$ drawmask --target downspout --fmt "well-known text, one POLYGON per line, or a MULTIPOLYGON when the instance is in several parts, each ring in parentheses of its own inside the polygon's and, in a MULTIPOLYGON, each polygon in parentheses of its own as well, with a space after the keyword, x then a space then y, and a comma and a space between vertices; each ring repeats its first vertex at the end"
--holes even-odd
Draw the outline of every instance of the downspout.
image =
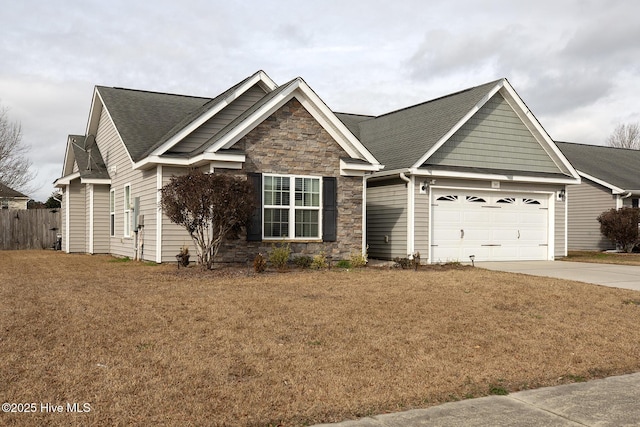
POLYGON ((413 239, 414 238, 413 234, 414 202, 414 195, 413 180, 406 176, 405 172, 400 172, 398 177, 407 183, 407 243, 406 250, 409 258, 412 259, 414 250, 413 239))
POLYGON ((628 192, 624 194, 618 194, 616 200, 616 209, 621 209, 623 206, 624 205, 623 200, 624 199, 631 197, 633 193, 632 192, 628 192))

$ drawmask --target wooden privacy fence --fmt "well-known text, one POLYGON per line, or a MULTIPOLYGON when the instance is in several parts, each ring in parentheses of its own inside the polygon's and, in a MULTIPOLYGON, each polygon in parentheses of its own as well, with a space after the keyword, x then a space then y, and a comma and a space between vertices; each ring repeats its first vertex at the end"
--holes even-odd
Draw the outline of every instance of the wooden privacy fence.
POLYGON ((61 227, 61 215, 59 209, 4 210, 0 210, 0 250, 44 249, 54 247, 61 227))

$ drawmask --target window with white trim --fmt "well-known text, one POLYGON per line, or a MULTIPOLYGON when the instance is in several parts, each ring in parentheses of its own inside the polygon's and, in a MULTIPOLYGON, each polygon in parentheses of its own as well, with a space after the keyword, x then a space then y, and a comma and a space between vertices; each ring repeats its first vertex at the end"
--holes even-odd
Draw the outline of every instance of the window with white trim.
POLYGON ((321 237, 321 185, 322 179, 318 177, 305 176, 265 175, 263 177, 263 226, 264 238, 275 238, 316 239, 321 237))
POLYGON ((110 236, 115 236, 115 190, 111 188, 110 193, 109 201, 110 217, 110 236))
POLYGON ((131 237, 131 185, 127 183, 124 187, 124 213, 123 217, 124 233, 124 237, 131 237))

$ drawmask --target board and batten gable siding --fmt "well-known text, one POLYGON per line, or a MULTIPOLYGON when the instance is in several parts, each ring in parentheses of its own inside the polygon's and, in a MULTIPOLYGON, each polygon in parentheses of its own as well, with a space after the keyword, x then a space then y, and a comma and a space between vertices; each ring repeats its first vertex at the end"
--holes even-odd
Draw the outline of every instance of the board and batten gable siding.
POLYGON ((583 178, 580 184, 567 186, 568 218, 568 250, 600 250, 615 249, 615 245, 603 236, 600 232, 600 225, 596 218, 603 212, 616 207, 616 196, 612 194, 610 189, 583 178))
POLYGON ((367 185, 366 206, 367 217, 366 222, 368 253, 371 258, 391 260, 397 257, 407 257, 407 192, 406 183, 397 179, 380 182, 369 181, 367 185))
POLYGON ((190 152, 196 149, 206 142, 213 136, 247 110, 258 101, 265 96, 266 92, 256 84, 224 108, 181 141, 169 150, 169 152, 190 152))
POLYGON ((79 178, 73 181, 67 186, 68 190, 67 198, 69 196, 69 253, 87 253, 87 247, 85 246, 86 240, 86 218, 87 214, 85 202, 86 201, 85 190, 85 186, 81 184, 79 178))
MULTIPOLYGON (((139 212, 132 212, 131 222, 135 222, 135 215, 145 214, 144 251, 143 255, 145 260, 155 260, 155 231, 150 231, 154 224, 154 218, 157 207, 156 202, 156 177, 155 168, 143 171, 133 170, 131 160, 106 109, 103 109, 96 134, 96 142, 102 155, 111 178, 111 189, 115 190, 115 235, 109 238, 109 252, 115 256, 135 257, 135 239, 136 235, 132 230, 130 237, 124 237, 124 188, 126 184, 131 184, 131 200, 132 206, 136 197, 140 197, 140 205, 139 212)), ((109 210, 107 197, 106 214, 108 220, 109 210)), ((94 237, 94 247, 96 242, 94 237)))
POLYGON ((500 94, 497 93, 482 107, 447 141, 426 162, 430 165, 477 167, 502 170, 536 172, 557 173, 561 171, 508 103, 500 94))

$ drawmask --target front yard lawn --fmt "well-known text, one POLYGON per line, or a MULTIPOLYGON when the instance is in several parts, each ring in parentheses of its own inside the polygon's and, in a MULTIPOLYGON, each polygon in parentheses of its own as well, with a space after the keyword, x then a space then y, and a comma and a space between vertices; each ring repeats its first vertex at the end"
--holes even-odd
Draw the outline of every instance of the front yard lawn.
POLYGON ((301 425, 357 418, 373 414, 424 407, 455 400, 640 371, 640 292, 551 279, 468 268, 449 270, 364 270, 296 271, 255 275, 247 268, 209 272, 130 262, 111 262, 111 257, 75 255, 46 251, 0 251, 0 395, 2 402, 37 403, 37 413, 0 413, 1 425, 301 425), (89 404, 90 412, 68 413, 66 403, 89 404), (43 412, 41 404, 64 405, 64 413, 43 412))
POLYGON ((640 265, 640 253, 616 253, 592 251, 570 251, 567 257, 562 258, 561 260, 568 261, 594 263, 615 264, 634 265, 640 265))

